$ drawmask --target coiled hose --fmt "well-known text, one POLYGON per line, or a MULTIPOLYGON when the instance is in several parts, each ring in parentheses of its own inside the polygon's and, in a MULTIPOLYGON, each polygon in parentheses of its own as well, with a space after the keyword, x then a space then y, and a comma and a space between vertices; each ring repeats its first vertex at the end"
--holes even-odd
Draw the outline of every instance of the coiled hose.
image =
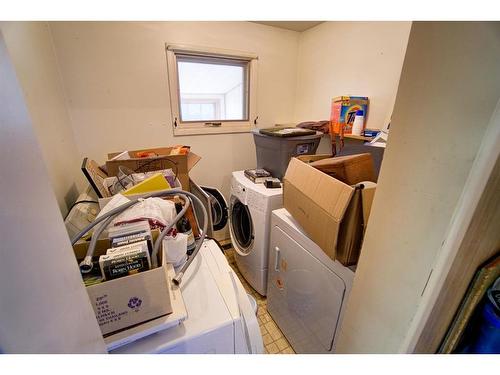
POLYGON ((80 269, 82 273, 87 273, 91 271, 93 267, 92 258, 95 250, 95 246, 100 235, 113 219, 115 217, 123 211, 136 204, 139 200, 154 197, 161 197, 177 195, 181 196, 185 202, 183 209, 177 214, 172 223, 162 230, 154 244, 152 258, 153 266, 157 267, 157 255, 163 239, 169 230, 180 220, 187 210, 189 206, 189 196, 195 203, 199 205, 203 214, 202 234, 200 238, 197 242, 194 251, 188 258, 185 264, 173 279, 174 285, 179 285, 184 274, 192 262, 201 247, 206 236, 208 221, 208 214, 203 204, 199 198, 192 193, 178 189, 172 189, 168 190, 164 190, 151 193, 139 198, 136 198, 120 206, 115 208, 104 214, 88 225, 71 240, 72 246, 91 229, 100 223, 104 221, 94 232, 86 255, 84 259, 80 264, 80 269))

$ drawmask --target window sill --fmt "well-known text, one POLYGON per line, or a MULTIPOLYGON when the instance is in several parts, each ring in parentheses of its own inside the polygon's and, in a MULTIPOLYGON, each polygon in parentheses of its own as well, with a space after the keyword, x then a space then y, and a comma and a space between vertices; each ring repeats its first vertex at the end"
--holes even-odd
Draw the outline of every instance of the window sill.
POLYGON ((200 127, 187 127, 189 126, 174 127, 173 132, 175 136, 201 135, 219 134, 242 133, 247 133, 256 127, 250 125, 232 126, 228 126, 212 127, 206 126, 200 127))

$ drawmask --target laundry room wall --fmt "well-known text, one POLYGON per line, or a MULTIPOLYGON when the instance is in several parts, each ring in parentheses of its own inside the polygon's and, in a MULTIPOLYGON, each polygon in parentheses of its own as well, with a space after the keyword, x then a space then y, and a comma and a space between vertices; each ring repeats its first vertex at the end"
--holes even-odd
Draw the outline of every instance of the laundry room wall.
MULTIPOLYGON (((367 127, 377 129, 383 128, 391 116, 405 54, 411 22, 324 22, 300 34, 297 70, 297 82, 294 117, 295 122, 329 120, 332 98, 343 95, 366 96, 370 99, 367 127)), ((322 146, 331 144, 323 139, 320 147, 323 152, 331 152, 322 146)))
POLYGON ((0 353, 7 353, 106 353, 105 345, 74 257, 71 251, 71 245, 59 212, 53 188, 46 168, 40 142, 28 110, 25 89, 21 85, 10 54, 7 50, 3 35, 4 25, 1 25, 0 36, 0 146, 1 154, 0 163, 2 200, 0 204, 0 236, 2 243, 0 270, 0 353))
MULTIPOLYGON (((17 77, 20 82, 33 125, 39 142, 46 167, 54 190, 56 195, 59 208, 63 215, 67 214, 68 206, 74 202, 84 185, 83 175, 80 171, 80 162, 73 133, 60 73, 58 67, 48 24, 44 22, 0 22, 0 28, 4 36, 7 49, 16 70, 17 77)), ((15 158, 23 158, 19 155, 10 155, 15 163, 15 158)), ((36 186, 35 180, 32 186, 36 186)))
POLYGON ((165 48, 165 43, 185 44, 230 49, 256 53, 259 57, 257 106, 260 127, 272 126, 276 123, 290 122, 293 117, 293 105, 295 101, 296 65, 299 33, 247 22, 51 22, 50 26, 65 86, 80 158, 87 156, 103 163, 108 152, 140 148, 180 144, 189 145, 202 159, 193 169, 191 175, 198 183, 220 188, 228 198, 231 172, 255 167, 256 159, 253 137, 250 133, 173 137, 165 48))
MULTIPOLYGON (((173 137, 165 53, 165 43, 180 43, 253 52, 259 56, 258 97, 259 128, 296 121, 329 118, 331 97, 340 94, 363 94, 371 96, 373 105, 369 118, 381 117, 390 100, 380 101, 378 97, 389 93, 393 81, 399 79, 399 71, 380 81, 371 76, 357 93, 352 84, 357 81, 361 64, 337 64, 332 40, 345 40, 344 51, 362 35, 378 35, 379 45, 371 40, 364 45, 364 61, 371 61, 371 71, 382 77, 381 71, 396 66, 403 53, 396 45, 403 43, 408 23, 391 23, 341 22, 327 22, 302 33, 248 22, 50 22, 1 23, 6 41, 25 94, 61 211, 65 213, 86 184, 80 169, 81 161, 86 155, 102 163, 110 151, 177 144, 188 144, 203 159, 190 173, 197 182, 219 188, 228 197, 231 171, 255 167, 256 158, 252 135, 248 133, 173 137), (391 38, 391 30, 400 34, 391 38)), ((329 152, 329 137, 324 137, 318 152, 329 152)))
POLYGON ((348 301, 336 349, 342 353, 393 353, 406 350, 403 346, 410 326, 421 301, 436 260, 447 237, 449 226, 496 105, 500 97, 500 24, 493 22, 413 22, 394 109, 392 125, 364 242, 351 294, 348 301))

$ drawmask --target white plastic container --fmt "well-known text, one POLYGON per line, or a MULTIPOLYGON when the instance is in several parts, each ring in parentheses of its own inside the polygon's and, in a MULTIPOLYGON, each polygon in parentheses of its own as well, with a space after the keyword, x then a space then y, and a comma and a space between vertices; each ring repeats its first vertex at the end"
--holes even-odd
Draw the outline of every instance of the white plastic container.
POLYGON ((188 236, 183 233, 177 233, 175 237, 169 236, 165 236, 163 240, 163 247, 165 254, 167 263, 172 263, 173 267, 177 267, 181 265, 185 262, 187 257, 186 253, 187 249, 188 236))
POLYGON ((364 114, 363 110, 357 110, 355 118, 353 124, 352 130, 352 134, 355 135, 361 136, 363 134, 364 126, 364 114))

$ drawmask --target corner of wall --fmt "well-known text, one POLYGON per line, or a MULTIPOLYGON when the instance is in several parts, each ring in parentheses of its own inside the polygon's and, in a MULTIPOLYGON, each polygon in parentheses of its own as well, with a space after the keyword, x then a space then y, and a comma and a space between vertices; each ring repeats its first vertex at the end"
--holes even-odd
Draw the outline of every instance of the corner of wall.
MULTIPOLYGON (((46 27, 47 25, 52 51, 52 52, 55 57, 56 64, 56 68, 63 97, 64 101, 65 108, 69 121, 68 125, 71 131, 72 137, 72 142, 75 146, 75 148, 78 152, 78 157, 77 161, 83 157, 82 151, 79 145, 76 141, 76 134, 74 128, 74 121, 70 109, 67 90, 65 82, 64 77, 61 70, 59 59, 55 46, 54 39, 50 22, 46 22, 46 27)), ((86 182, 81 174, 78 174, 75 180, 77 190, 82 193, 86 186, 86 182)), ((68 204, 72 204, 72 202, 68 204)))
POLYGON ((23 90, 23 93, 35 131, 57 200, 62 215, 66 214, 69 206, 74 202, 83 186, 83 177, 79 172, 79 166, 78 157, 74 154, 77 149, 68 108, 68 102, 54 48, 53 40, 48 23, 44 22, 7 22, 1 25, 7 48, 13 62, 16 74, 23 90))

